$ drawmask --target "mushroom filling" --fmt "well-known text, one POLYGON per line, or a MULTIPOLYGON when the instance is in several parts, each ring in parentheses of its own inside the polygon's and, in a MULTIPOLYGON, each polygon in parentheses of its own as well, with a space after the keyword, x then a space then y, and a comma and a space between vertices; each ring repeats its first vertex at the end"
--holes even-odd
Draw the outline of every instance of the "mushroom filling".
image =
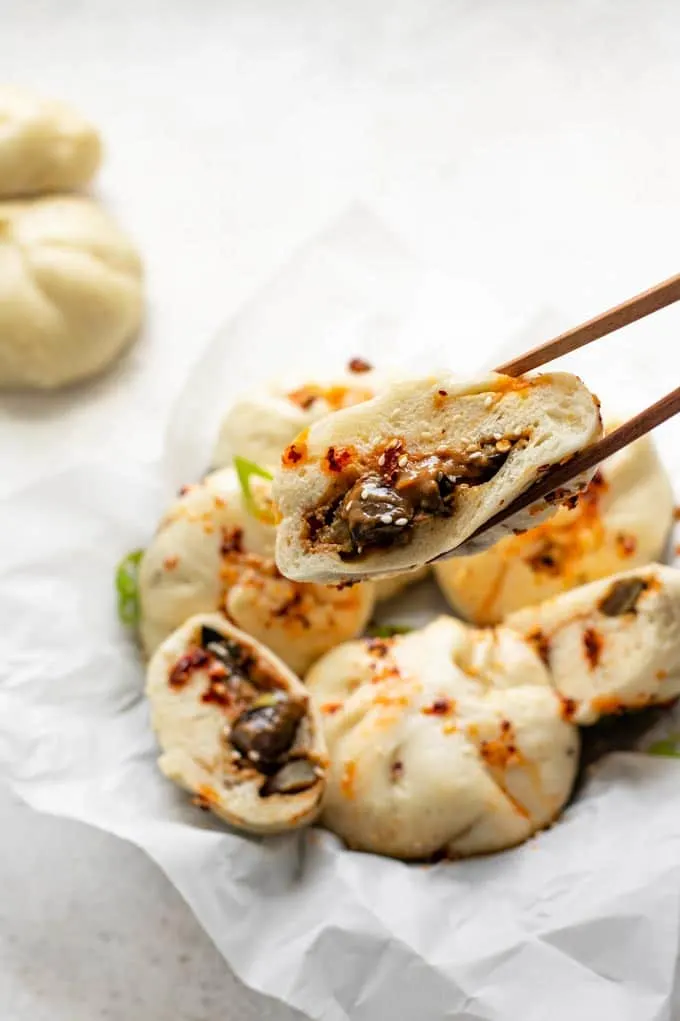
POLYGON ((318 778, 314 764, 307 756, 305 747, 306 729, 303 722, 307 711, 306 700, 294 697, 278 687, 275 674, 244 647, 210 627, 202 626, 200 638, 201 646, 210 656, 220 675, 217 681, 211 680, 211 692, 217 684, 222 684, 229 697, 221 703, 236 708, 236 714, 225 728, 225 737, 232 749, 232 763, 239 770, 250 768, 266 778, 259 789, 260 796, 297 793, 314 785, 318 778))
POLYGON ((513 449, 524 438, 519 436, 500 438, 493 437, 468 447, 464 454, 441 449, 430 455, 408 455, 401 440, 393 440, 374 454, 371 464, 359 468, 355 465, 346 469, 319 506, 306 516, 306 537, 311 546, 331 548, 347 561, 369 550, 407 544, 411 540, 415 526, 430 517, 449 517, 454 513, 458 489, 485 484, 497 474, 513 449))
POLYGON ((600 603, 599 608, 604 615, 614 617, 636 612, 637 603, 642 593, 649 587, 647 580, 636 578, 627 578, 615 582, 600 603))

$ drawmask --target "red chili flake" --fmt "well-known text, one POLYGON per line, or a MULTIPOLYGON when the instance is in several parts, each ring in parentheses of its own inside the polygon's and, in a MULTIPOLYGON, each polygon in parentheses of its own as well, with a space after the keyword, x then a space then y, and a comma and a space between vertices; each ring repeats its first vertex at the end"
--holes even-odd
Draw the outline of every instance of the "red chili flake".
POLYGON ((192 649, 181 657, 170 672, 169 683, 171 687, 181 688, 188 682, 193 671, 205 667, 212 657, 208 653, 204 648, 197 647, 192 649))
POLYGON ((230 528, 222 527, 222 542, 220 548, 220 552, 222 556, 226 556, 230 554, 239 553, 243 553, 243 529, 239 527, 230 528))
POLYGON ((392 763, 390 767, 390 777, 393 783, 399 780, 403 776, 404 768, 402 761, 397 760, 392 763))
POLYGON ((444 397, 448 396, 448 392, 444 389, 438 389, 438 391, 437 391, 440 396, 444 397))
POLYGON ((602 635, 593 628, 585 628, 583 635, 583 643, 585 655, 592 670, 599 664, 604 643, 602 635))
POLYGON ((164 569, 169 571, 174 569, 178 566, 179 558, 176 556, 169 556, 163 559, 163 565, 164 569))
POLYGON ((182 486, 181 486, 179 490, 178 491, 178 495, 181 496, 185 495, 190 491, 191 487, 190 485, 186 484, 182 486))
POLYGON ((561 715, 565 721, 571 721, 574 717, 578 708, 578 704, 576 700, 566 697, 560 697, 561 709, 561 715))
POLYGON ((617 549, 621 556, 630 556, 635 553, 637 545, 637 541, 634 536, 623 533, 618 533, 615 540, 617 549))
POLYGON ((437 699, 429 706, 423 708, 421 713, 428 715, 446 715, 452 712, 455 708, 455 703, 447 698, 443 697, 437 699))
POLYGON ((303 410, 308 410, 319 397, 320 393, 318 387, 304 386, 296 390, 291 392, 287 395, 289 400, 294 403, 303 410))
POLYGON ((374 637, 366 639, 367 650, 373 655, 381 658, 387 656, 390 651, 390 640, 374 637))
POLYGON ((297 464, 307 456, 307 449, 305 443, 291 443, 284 451, 282 457, 282 463, 285 468, 297 464))
POLYGON ((349 466, 352 461, 352 453, 350 449, 346 448, 331 446, 327 451, 324 460, 324 466, 326 470, 335 473, 339 473, 349 466))
POLYGON ((546 666, 549 665, 550 655, 550 646, 549 639, 539 627, 527 633, 527 639, 532 645, 542 661, 546 666))
POLYGON ((366 360, 360 357, 352 357, 348 364, 348 370, 354 373, 363 373, 372 370, 373 366, 366 360))
POLYGON ((508 734, 512 728, 512 724, 509 720, 503 719, 500 724, 500 729, 502 734, 508 734))
POLYGON ((400 473, 399 460, 403 455, 404 451, 404 444, 402 440, 395 438, 390 441, 378 458, 378 467, 383 477, 388 480, 394 482, 400 473))

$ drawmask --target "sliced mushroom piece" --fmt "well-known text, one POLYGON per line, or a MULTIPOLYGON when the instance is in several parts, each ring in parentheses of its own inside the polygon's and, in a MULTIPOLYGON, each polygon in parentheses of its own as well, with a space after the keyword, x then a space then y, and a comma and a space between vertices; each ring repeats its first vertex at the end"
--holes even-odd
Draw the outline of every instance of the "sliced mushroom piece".
POLYGON ((315 766, 307 759, 294 759, 287 763, 273 775, 267 779, 260 789, 260 796, 267 797, 273 794, 292 794, 300 792, 309 788, 317 782, 318 776, 315 766))
POLYGON ((305 704, 300 700, 285 698, 268 705, 262 705, 247 709, 238 717, 228 732, 228 739, 235 749, 250 760, 260 771, 268 771, 290 748, 294 741, 298 725, 305 714, 305 704))

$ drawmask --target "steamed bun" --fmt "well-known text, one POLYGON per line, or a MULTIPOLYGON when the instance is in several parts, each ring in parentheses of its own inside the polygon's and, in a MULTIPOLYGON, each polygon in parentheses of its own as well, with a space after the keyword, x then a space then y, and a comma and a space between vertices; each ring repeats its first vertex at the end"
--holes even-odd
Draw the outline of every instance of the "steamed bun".
POLYGON ((193 616, 161 645, 149 664, 146 691, 150 703, 152 723, 162 750, 158 766, 166 776, 194 795, 198 803, 240 829, 263 833, 287 831, 312 821, 319 812, 324 789, 327 759, 319 718, 300 680, 264 646, 231 625, 219 614, 193 616))
POLYGON ((448 601, 456 612, 477 624, 495 624, 513 611, 539 602, 581 584, 656 560, 661 557, 673 516, 673 495, 669 479, 660 461, 651 437, 645 436, 626 447, 604 462, 574 508, 561 507, 553 518, 522 534, 501 539, 495 546, 478 554, 456 557, 434 566, 436 579, 448 601))
POLYGON ((547 670, 527 640, 509 630, 474 631, 452 618, 441 617, 421 630, 387 639, 365 639, 340 646, 327 654, 310 670, 305 682, 322 717, 331 763, 322 822, 354 848, 406 859, 422 859, 438 854, 456 858, 515 846, 556 818, 569 796, 577 770, 579 741, 578 728, 564 719, 547 670))
MULTIPOLYGON (((278 573, 273 558, 275 527, 249 512, 234 470, 229 468, 210 474, 202 483, 187 487, 168 510, 141 561, 139 578, 141 639, 146 653, 150 655, 162 640, 194 614, 220 610, 239 628, 270 647, 289 667, 299 674, 331 647, 360 633, 370 616, 374 601, 373 587, 364 585, 341 589, 290 582, 278 573)), ((252 481, 252 490, 263 517, 267 519, 271 484, 262 478, 252 481)))
MULTIPOLYGON (((374 400, 323 418, 299 435, 286 449, 274 482, 274 494, 282 519, 277 531, 276 560, 281 573, 292 579, 327 583, 380 577, 425 564, 470 545, 483 549, 514 529, 528 527, 556 509, 545 500, 473 539, 475 531, 530 487, 551 466, 565 461, 601 436, 599 404, 577 377, 561 372, 512 378, 494 374, 471 381, 461 381, 446 373, 394 384, 374 400)), ((561 491, 562 499, 584 487, 592 473, 573 481, 561 491)))
POLYGON ((142 264, 134 246, 100 206, 88 199, 77 197, 58 197, 0 203, 0 388, 54 388, 91 376, 106 367, 132 339, 140 324, 143 309, 142 264))
POLYGON ((1 86, 0 91, 0 198, 26 196, 79 189, 87 185, 99 167, 101 156, 101 143, 96 129, 75 111, 63 103, 42 97, 17 87, 1 86))
POLYGON ((680 694, 680 570, 655 564, 596 581, 553 598, 537 606, 522 609, 507 617, 503 624, 533 643, 549 670, 553 684, 563 703, 564 715, 578 724, 592 724, 601 716, 668 702, 680 694))

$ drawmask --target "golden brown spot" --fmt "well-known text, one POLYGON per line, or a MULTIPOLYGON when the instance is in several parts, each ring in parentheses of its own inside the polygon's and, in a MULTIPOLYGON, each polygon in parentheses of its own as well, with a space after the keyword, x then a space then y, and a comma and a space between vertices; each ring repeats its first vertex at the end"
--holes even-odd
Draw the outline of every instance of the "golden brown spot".
POLYGON ((325 714, 332 715, 339 711, 342 707, 342 702, 328 702, 321 705, 320 711, 325 714))
POLYGON ((163 567, 168 571, 174 570, 177 566, 179 562, 179 558, 175 555, 176 556, 168 556, 164 558, 163 563, 163 567))
POLYGON ((211 806, 219 802, 219 796, 215 790, 208 785, 200 785, 196 794, 192 800, 195 805, 205 811, 209 810, 211 806))
POLYGON ((560 696, 561 712, 561 716, 565 721, 570 722, 574 717, 578 709, 578 702, 574 699, 566 697, 560 696))
POLYGON ((432 704, 423 708, 421 712, 426 715, 449 715, 455 712, 456 706, 455 701, 446 697, 435 699, 432 704))
POLYGON ((222 556, 228 556, 232 554, 239 554, 243 552, 243 529, 238 527, 230 528, 223 527, 222 530, 222 542, 220 548, 220 552, 222 556))
POLYGON ((351 799, 355 798, 356 762, 351 760, 344 763, 342 775, 340 783, 340 791, 346 798, 351 799))
POLYGON ((616 533, 615 542, 618 554, 622 557, 627 557, 632 555, 635 553, 637 546, 637 540, 634 536, 623 533, 616 533))
POLYGON ((531 644, 534 650, 545 665, 548 666, 550 661, 550 639, 541 629, 537 627, 528 632, 525 639, 531 644))
POLYGON ((668 678, 668 671, 664 669, 657 670, 655 675, 657 680, 662 681, 668 678))
POLYGON ((586 628, 583 633, 582 640, 584 649, 584 653, 591 670, 596 668, 600 661, 604 643, 603 637, 595 628, 586 628))

